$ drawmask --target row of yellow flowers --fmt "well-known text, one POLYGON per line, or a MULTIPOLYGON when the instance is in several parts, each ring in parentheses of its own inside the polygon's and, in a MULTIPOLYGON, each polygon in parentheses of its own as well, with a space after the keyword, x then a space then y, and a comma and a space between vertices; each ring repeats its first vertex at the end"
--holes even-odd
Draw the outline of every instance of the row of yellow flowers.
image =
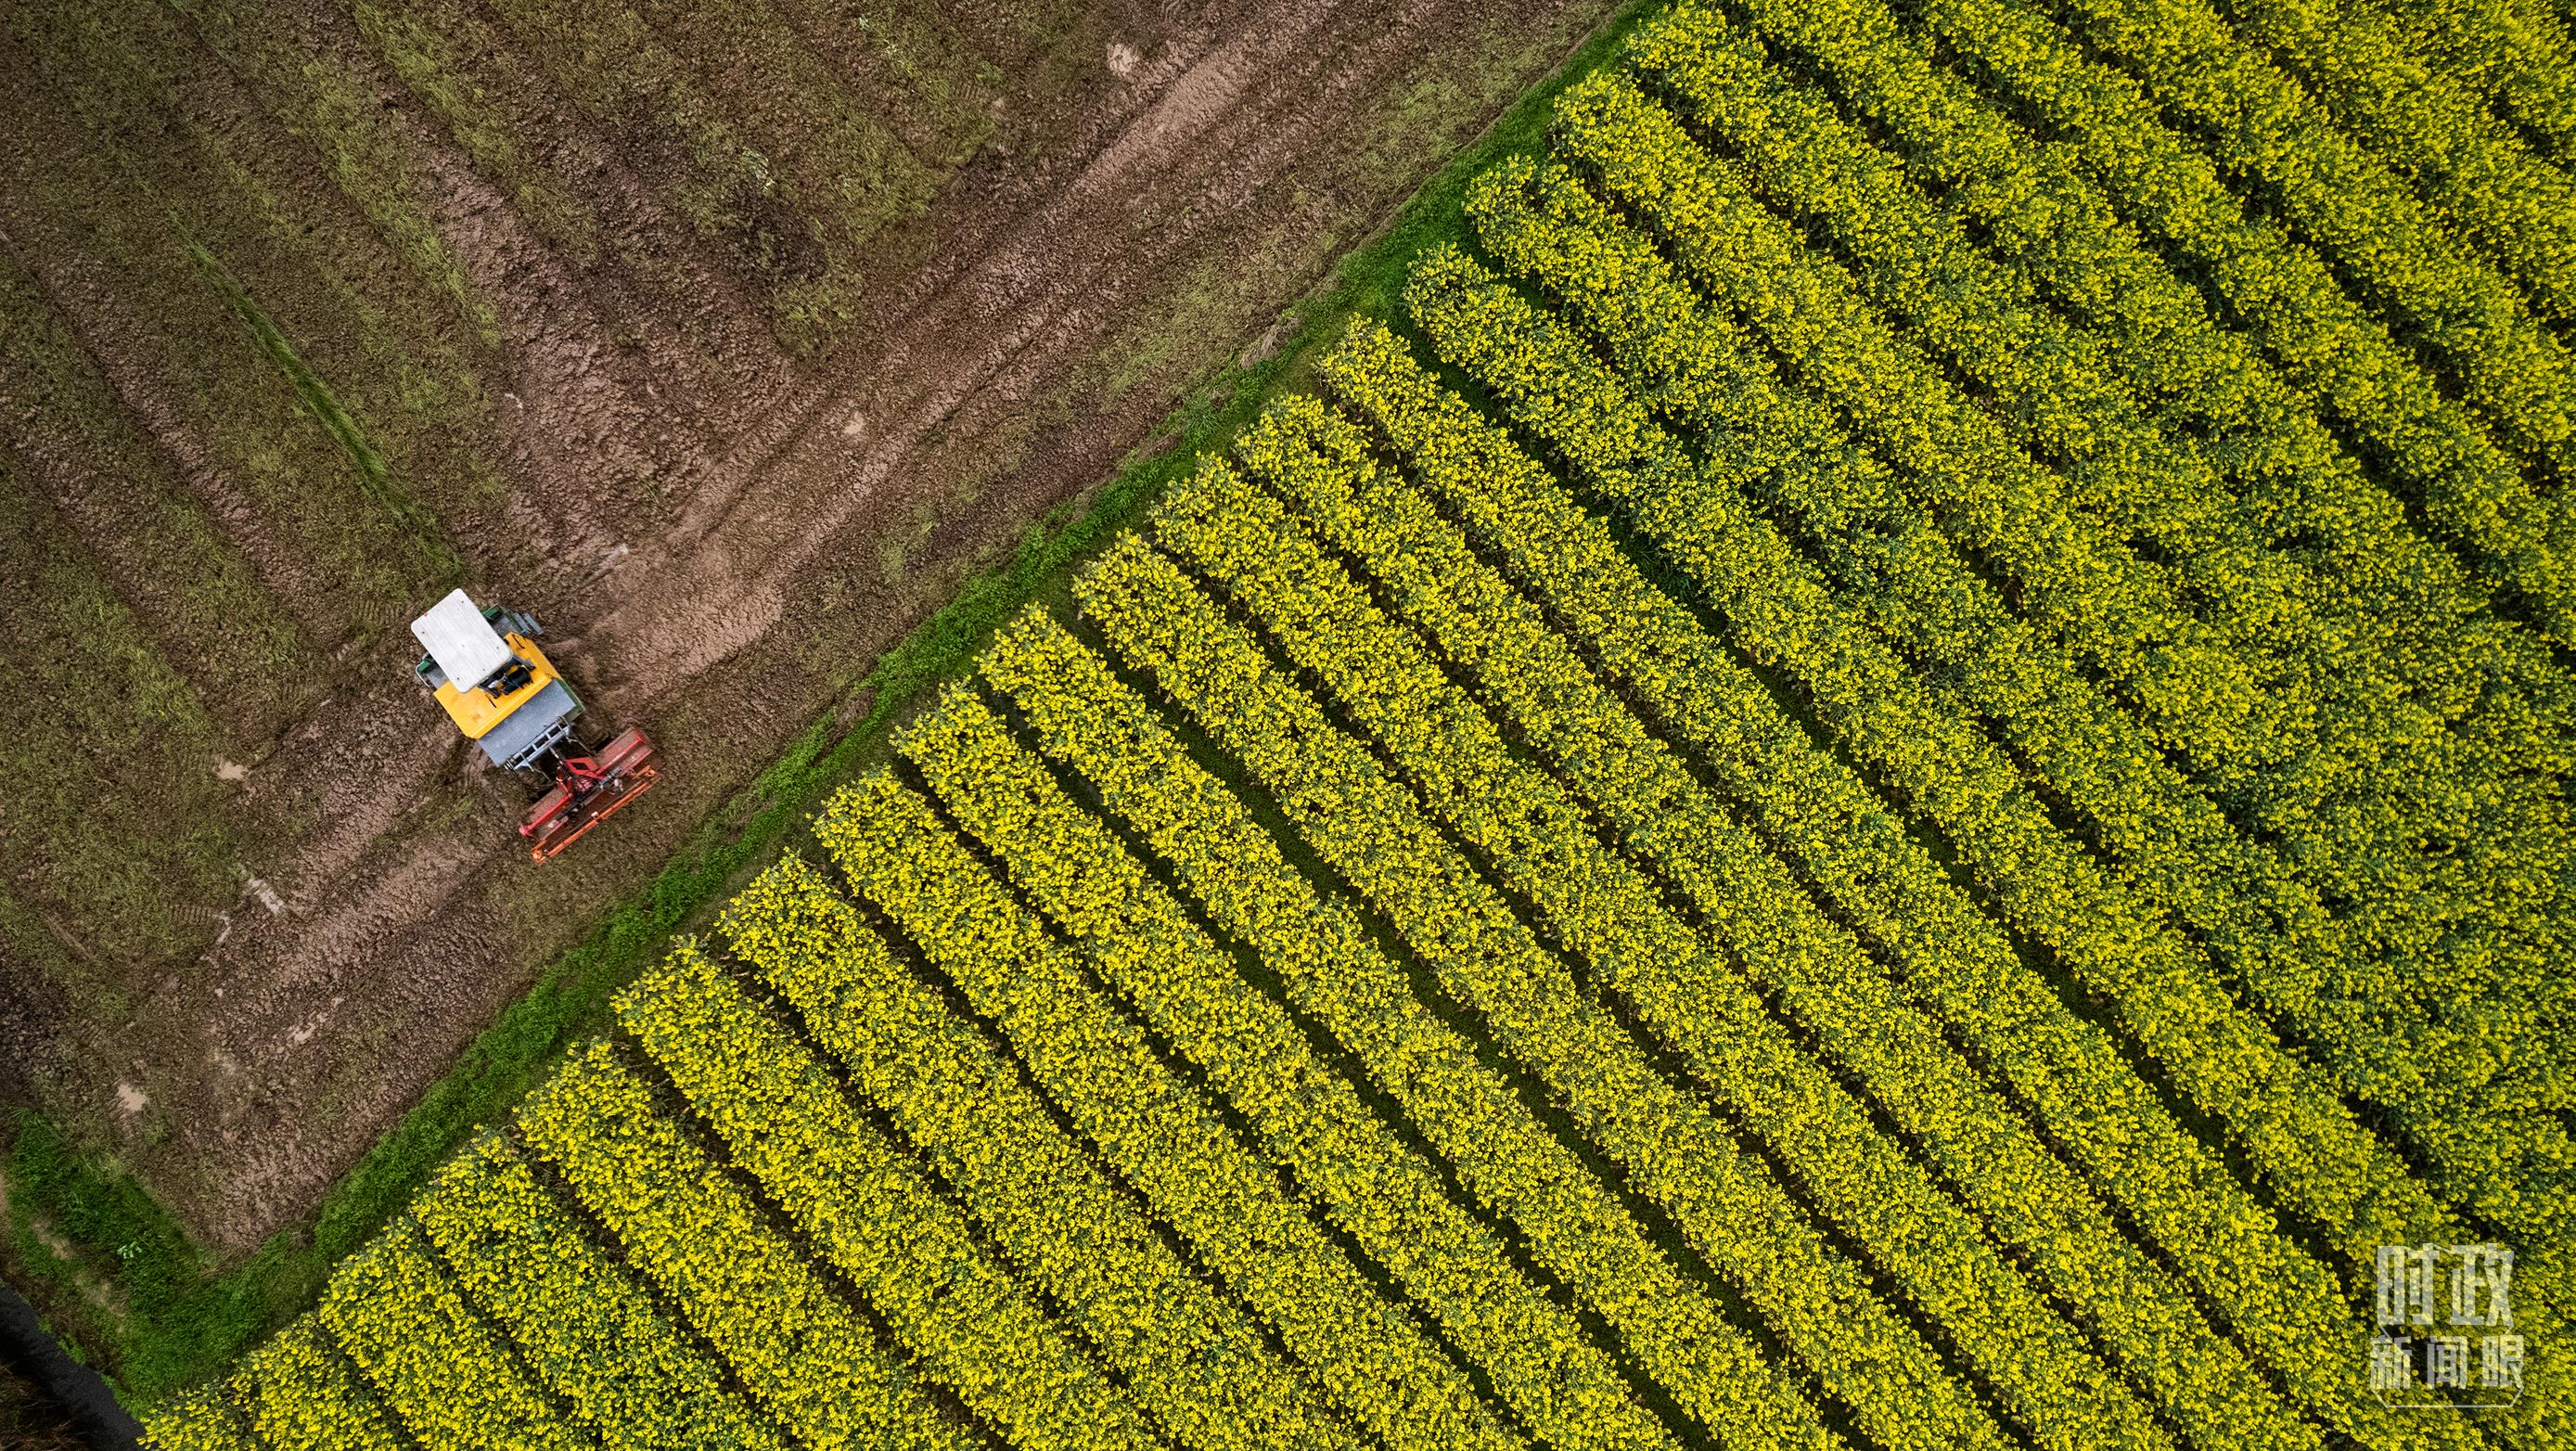
MULTIPOLYGON (((1551 1445, 1570 1448, 1672 1444, 1569 1312, 1558 1309, 1511 1262, 1499 1237, 1448 1200, 1435 1166, 1407 1147, 1346 1078, 1317 1056, 1286 1012, 1257 989, 1101 822, 1082 812, 974 694, 957 693, 908 735, 902 746, 946 804, 1162 1037, 1204 1070, 1316 1202, 1473 1356, 1525 1424, 1551 1445)), ((1746 1445, 1796 1444, 1771 1417, 1797 1405, 1705 1297, 1679 1278, 1607 1192, 1437 1020, 1382 974, 1372 1002, 1386 1018, 1413 1028, 1400 1067, 1376 1054, 1374 1080, 1405 1100, 1433 1146, 1471 1187, 1547 1185, 1535 1207, 1525 1190, 1502 1202, 1543 1211, 1518 1220, 1536 1259, 1626 1335, 1639 1359, 1699 1421, 1746 1445), (1633 1256, 1645 1278, 1603 1298, 1598 1266, 1633 1256), (1699 1332, 1685 1337, 1635 1331, 1639 1317, 1699 1332), (1480 1093, 1427 1097, 1425 1091, 1466 1077, 1480 1093), (1545 1213, 1572 1198, 1589 1213, 1545 1213)), ((1354 1015, 1255 942, 1299 1002, 1339 1025, 1354 1015)), ((1264 838, 1241 837, 1235 850, 1285 869, 1264 838)), ((1299 918, 1299 946, 1314 929, 1312 911, 1299 918)))
MULTIPOLYGON (((1076 597, 1126 661, 1152 672, 1161 691, 1247 767, 1311 845, 1400 931, 1451 997, 1480 1014, 1498 1043, 1550 1087, 1587 1139, 1626 1171, 1631 1186, 1663 1209, 1708 1267, 1726 1276, 1871 1437, 1890 1447, 1999 1445, 2004 1435, 1928 1341, 1870 1287, 1867 1270, 1835 1249, 1762 1163, 1691 1093, 1661 1076, 1636 1044, 1425 816, 1421 804, 1265 659, 1258 645, 1161 555, 1131 536, 1076 579, 1076 597)), ((1421 680, 1391 682, 1391 711, 1426 704, 1421 680)))
MULTIPOLYGON (((1568 174, 1520 165, 1490 175, 1473 195, 1482 239, 1507 266, 1540 282, 1607 350, 1654 410, 1699 433, 1712 454, 1710 508, 1727 508, 1732 490, 1769 504, 1834 575, 1830 586, 1748 506, 1731 526, 1762 538, 1764 566, 1810 577, 1807 592, 1875 629, 1919 671, 1938 672, 1970 709, 1986 717, 2144 893, 2195 929, 2255 1004, 2295 1026, 2352 1093, 2382 1106, 2442 1171, 2441 1186, 2529 1234, 2547 1233, 2527 1211, 2560 1200, 2571 1166, 2565 1134, 2526 1088, 2519 1099, 2494 1082, 2495 1065, 2546 1046, 2539 1005, 2494 982, 2453 981, 2447 991, 2488 997, 2474 1032, 2444 1024, 2364 938, 2357 951, 2307 882, 2270 847, 2248 840, 2062 652, 2035 632, 1901 493, 1883 462, 1845 434, 1817 401, 1778 381, 1717 310, 1702 307, 1647 240, 1614 221, 1568 174)), ((2440 768, 2439 743, 2453 739, 2438 718, 2407 731, 2387 703, 2341 701, 2328 709, 2384 722, 2391 740, 2426 741, 2427 750, 2395 749, 2419 781, 2440 768)), ((1468 264, 1434 257, 1424 275, 1453 271, 1475 286, 1468 264)))
POLYGON ((157 1451, 258 1451, 262 1444, 255 1440, 240 1411, 233 1405, 228 1386, 220 1383, 196 1389, 157 1409, 148 1424, 149 1445, 157 1451))
POLYGON ((999 1024, 1048 1096, 1269 1324, 1357 1422, 1392 1448, 1517 1447, 1521 1440, 1477 1396, 1470 1381, 1403 1310, 1389 1303, 1286 1189, 1272 1165, 1242 1144, 1212 1106, 1163 1062, 1143 1033, 1083 981, 1082 954, 1046 931, 938 822, 926 801, 882 772, 838 792, 817 823, 817 835, 863 895, 878 903, 979 1012, 999 1024))
MULTIPOLYGON (((2187 940, 2079 846, 2062 836, 1994 743, 1936 700, 1875 643, 1833 626, 1831 612, 1749 548, 1636 400, 1558 325, 1498 283, 1413 294, 1416 315, 1447 356, 1493 391, 1513 419, 1566 454, 1726 614, 1731 634, 1757 660, 1785 668, 1840 742, 1943 833, 2006 917, 2051 951, 2111 1009, 2150 1058, 2167 1066, 2175 1086, 2234 1137, 2283 1202, 2324 1230, 2365 1304, 2375 1247, 2459 1234, 2463 1227, 2342 1104, 2329 1081, 2283 1048, 2269 1028, 2230 1000, 2187 940)), ((1872 871, 1920 857, 1892 846, 1873 853, 1872 871)), ((1993 928, 1968 926, 2010 953, 1993 928)))
POLYGON ((1106 1178, 979 1031, 895 960, 884 943, 816 869, 792 854, 761 875, 730 903, 718 924, 734 954, 790 1003, 861 1094, 878 1106, 958 1195, 985 1230, 1180 1444, 1215 1451, 1298 1445, 1334 1451, 1356 1445, 1300 1368, 1269 1350, 1252 1319, 1210 1289, 1161 1237, 1138 1201, 1106 1178))
MULTIPOLYGON (((2325 683, 2300 768, 2267 773, 2231 796, 2238 815, 2272 836, 2319 888, 2346 902, 2347 941, 2402 962, 2448 1013, 2475 1003, 2474 1037, 2494 1047, 2425 1076, 2424 1088, 2502 1103, 2566 1101, 2565 1040, 2516 1042, 2546 1004, 2566 999, 2547 899, 2576 839, 2555 782, 2568 770, 2566 681, 2542 641, 2488 612, 2486 591, 2411 528, 2396 500, 2376 487, 2241 335, 2216 327, 2200 297, 2143 249, 2063 154, 2016 133, 1957 77, 1930 65, 1868 0, 1756 8, 1778 37, 1815 57, 1896 136, 1910 169, 1992 233, 2007 268, 1984 278, 1997 310, 2035 284, 2071 301, 2093 324, 1993 366, 2028 373, 2088 345, 2144 395, 2174 397, 2168 431, 2205 434, 2239 481, 2235 510, 2267 548, 2295 535, 2312 577, 2303 589, 2267 590, 2286 636, 2313 642, 2308 678, 2325 683), (2512 1080, 2488 1093, 2486 1058, 2512 1080), (2456 850, 2427 857, 2425 840, 2457 842, 2456 850)), ((1762 110, 1807 118, 1796 145, 1775 147, 1783 173, 1808 177, 1807 145, 1835 157, 1835 185, 1804 189, 1815 205, 1849 210, 1853 192, 1870 198, 1845 234, 1866 237, 1910 204, 1888 167, 1812 98, 1790 105, 1768 86, 1762 110)), ((1688 5, 1642 30, 1632 53, 1684 99, 1705 93, 1731 111, 1702 61, 1742 46, 1688 5)), ((2389 366, 2494 469, 2513 470, 2380 335, 2364 328, 2389 366)), ((2411 404, 2370 392, 2343 412, 2381 427, 2411 404)), ((1985 332, 1955 328, 1952 355, 1973 369, 1985 332)), ((2042 416, 2072 394, 2058 387, 2049 406, 2005 411, 2042 416)), ((2394 1083, 2393 1099, 2423 1103, 2416 1086, 2394 1083)), ((2429 1044, 2398 1060, 2445 1056, 2429 1044)))
POLYGON ((828 1071, 695 949, 685 945, 618 999, 618 1018, 677 1084, 693 1111, 712 1126, 732 1162, 761 1182, 823 1261, 844 1276, 910 1353, 914 1364, 1023 1451, 1137 1451, 1160 1444, 1141 1412, 975 1239, 963 1216, 940 1195, 905 1153, 853 1112, 828 1071))
POLYGON ((596 1042, 576 1050, 564 1068, 530 1094, 517 1111, 517 1122, 532 1148, 561 1172, 574 1193, 734 1371, 747 1391, 811 1447, 917 1448, 921 1451, 963 1451, 979 1438, 936 1408, 917 1373, 824 1282, 796 1245, 768 1225, 757 1205, 718 1163, 658 1111, 651 1088, 620 1062, 608 1044, 596 1042))
POLYGON ((536 1179, 528 1163, 497 1134, 486 1134, 444 1167, 413 1212, 467 1293, 508 1333, 531 1368, 606 1445, 636 1451, 781 1451, 785 1442, 724 1387, 716 1364, 697 1350, 636 1280, 585 1236, 573 1218, 536 1179))
MULTIPOLYGON (((1587 668, 1574 649, 1420 494, 1371 462, 1357 428, 1309 400, 1292 401, 1250 432, 1243 452, 1334 547, 1362 563, 1397 608, 1453 666, 1473 674, 1481 699, 1610 825, 1630 850, 1687 898, 1731 969, 1741 971, 1917 1145, 1971 1209, 2053 1292, 2121 1368, 2165 1406, 2193 1439, 2243 1445, 2306 1445, 2314 1436, 2249 1374, 2243 1357, 2193 1306, 2188 1291, 2125 1239, 2094 1195, 1942 1039, 1939 1026, 1907 1003, 1851 935, 1814 908, 1787 870, 1587 668)), ((1679 985, 1686 997, 1663 1008, 1663 1019, 1704 1040, 1715 1025, 1696 1023, 1700 1004, 1740 990, 1725 984, 1679 985)))
POLYGON ((158 1406, 147 1426, 149 1445, 157 1451, 260 1451, 260 1442, 250 1439, 250 1427, 232 1402, 232 1387, 220 1380, 158 1406))
POLYGON ((270 1451, 394 1451, 398 1444, 384 1410, 331 1339, 317 1315, 307 1314, 291 1322, 266 1344, 246 1357, 234 1380, 234 1392, 254 1432, 270 1451))
POLYGON ((1886 954, 1904 992, 2028 1106, 2042 1131, 2081 1165, 2094 1184, 2312 1405, 2344 1405, 2346 1422, 2389 1424, 2357 1380, 2362 1333, 2328 1269, 2296 1249, 2272 1217, 2164 1106, 2102 1031, 2072 1013, 1858 777, 1811 741, 1750 671, 1627 560, 1609 532, 1499 430, 1441 385, 1382 327, 1366 326, 1324 362, 1326 378, 1391 441, 1419 479, 1510 572, 1608 678, 1709 769, 1718 790, 1749 809, 1758 832, 1826 906, 1886 954))

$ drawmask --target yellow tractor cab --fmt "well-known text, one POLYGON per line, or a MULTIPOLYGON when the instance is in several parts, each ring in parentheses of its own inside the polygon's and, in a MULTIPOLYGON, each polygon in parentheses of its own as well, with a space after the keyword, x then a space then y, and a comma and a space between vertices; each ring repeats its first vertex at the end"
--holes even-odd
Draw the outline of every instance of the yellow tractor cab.
POLYGON ((455 726, 496 765, 516 773, 540 792, 519 829, 536 861, 543 862, 650 787, 658 777, 658 752, 640 730, 630 727, 597 751, 584 750, 574 730, 583 704, 534 641, 543 633, 533 615, 478 606, 459 588, 412 622, 411 630, 426 652, 415 666, 416 679, 438 702, 455 726))

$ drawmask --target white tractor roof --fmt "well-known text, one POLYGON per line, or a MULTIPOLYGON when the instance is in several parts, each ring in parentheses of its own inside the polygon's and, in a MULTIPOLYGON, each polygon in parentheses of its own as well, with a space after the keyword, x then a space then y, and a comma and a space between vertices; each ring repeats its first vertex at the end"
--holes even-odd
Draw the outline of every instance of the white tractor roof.
POLYGON ((443 674, 461 690, 469 691, 508 664, 514 656, 509 646, 464 591, 457 588, 412 622, 411 630, 443 674))

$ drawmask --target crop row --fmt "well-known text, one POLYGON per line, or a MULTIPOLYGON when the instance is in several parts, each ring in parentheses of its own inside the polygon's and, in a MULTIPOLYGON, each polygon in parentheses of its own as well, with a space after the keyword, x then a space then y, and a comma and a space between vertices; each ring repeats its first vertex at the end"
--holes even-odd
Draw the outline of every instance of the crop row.
MULTIPOLYGON (((1218 920, 1278 971, 1291 999, 1346 1042, 1473 1193, 1520 1229, 1536 1260, 1619 1333, 1633 1356, 1697 1420, 1737 1446, 1824 1445, 1828 1437, 1795 1391, 1697 1288, 1681 1278, 1614 1197, 1475 1059, 1473 1047, 1414 1000, 1403 977, 1372 948, 1346 908, 1320 901, 1223 790, 1153 725, 1139 701, 1090 675, 1033 692, 1025 708, 1056 749, 1068 748, 1062 725, 1078 720, 1079 760, 1110 808, 1154 835, 1218 920)), ((947 805, 1174 1046, 1198 1062, 1341 1223, 1429 1307, 1495 1302, 1489 1321, 1453 1331, 1531 1422, 1556 1445, 1596 1444, 1614 1437, 1657 1440, 1606 1363, 1583 1352, 1572 1318, 1518 1302, 1520 1277, 1485 1234, 1461 1234, 1452 1215, 1408 1211, 1397 1195, 1439 1196, 1433 1168, 1414 1159, 1331 1065, 1318 1061, 1287 1014, 1260 992, 1103 823, 1085 814, 976 696, 959 693, 910 733, 903 745, 947 805), (1514 1378, 1543 1376, 1541 1396, 1510 1396, 1514 1378), (1396 1217, 1371 1211, 1362 1194, 1395 1200, 1396 1217)), ((1004 643, 986 663, 993 678, 1024 681, 1009 662, 1025 658, 1004 643)))
POLYGON ((963 1199, 980 1225, 1126 1382, 1132 1395, 1183 1445, 1227 1451, 1293 1443, 1333 1451, 1354 1445, 1303 1373, 1268 1349, 1248 1316, 1210 1290, 1163 1240, 1136 1201, 1112 1184, 977 1030, 901 967, 855 911, 809 864, 791 854, 734 897, 718 924, 734 953, 793 1004, 816 1038, 963 1199))
POLYGON ((318 1317, 308 1314, 295 1320, 245 1358, 233 1381, 233 1395, 260 1441, 272 1451, 394 1451, 398 1444, 381 1406, 335 1350, 318 1317))
POLYGON ((1832 1248, 1765 1168, 1693 1096, 1657 1074, 1640 1049, 1422 815, 1421 804, 1261 655, 1260 648, 1158 554, 1131 537, 1076 578, 1076 597, 1127 661, 1152 672, 1162 692, 1245 765, 1310 843, 1400 932, 1452 997, 1480 1014, 1497 1041, 1559 1096, 1578 1128, 1672 1219, 1706 1264, 1733 1279, 1779 1337, 1840 1399, 1870 1436, 1892 1446, 1995 1444, 2002 1435, 1928 1342, 1869 1289, 1864 1270, 1832 1248))
POLYGON ((1402 1311, 1389 1303, 1284 1189, 1275 1172, 1241 1144, 1214 1110, 1161 1060, 1143 1034, 1082 981, 1081 954, 1053 939, 972 856, 939 846, 942 830, 922 799, 881 772, 837 793, 817 823, 817 835, 861 892, 876 901, 981 1013, 1000 1025, 1049 1096, 1270 1324, 1358 1421, 1392 1447, 1515 1446, 1520 1440, 1477 1398, 1470 1382, 1402 1311))
MULTIPOLYGON (((1815 401, 1778 382, 1716 312, 1702 309, 1646 240, 1616 225, 1569 176, 1508 167, 1477 187, 1472 201, 1489 248, 1560 296, 1660 410, 1706 429, 1713 474, 1701 507, 1731 513, 1727 528, 1754 540, 1768 561, 1756 571, 1789 570, 1808 578, 1805 593, 1876 627, 1890 645, 1944 676, 1967 706, 1998 722, 2022 758, 2155 899, 2201 933, 2268 1009, 2297 1025, 2357 1093, 2387 1106, 2451 1172, 2451 1184, 2494 1184, 2493 1202, 2548 1201, 2549 1178, 2565 1176, 2564 1138, 2547 1119, 2518 1122, 2482 1091, 2499 1052, 2496 1021, 2477 1039, 2441 1042, 2422 1008, 2363 953, 2346 953, 2316 893, 2269 850, 2248 842, 2062 654, 2034 635, 1996 592, 1900 494, 1877 458, 1843 434, 1815 401), (1749 505, 1771 502, 1840 577, 1833 593, 1749 505)), ((1460 286, 1477 286, 1474 266, 1453 258, 1423 263, 1423 276, 1457 273, 1460 286)), ((2526 1019, 2509 1036, 2529 1043, 2540 1031, 2526 1019)))
MULTIPOLYGON (((2320 604, 2314 635, 2343 642, 2337 664, 2376 707, 2318 720, 2334 754, 2400 764, 2378 772, 2372 811, 2348 801, 2254 812, 2258 819, 2349 900, 2348 936, 2424 966, 2417 975, 2456 1003, 2461 983, 2506 979, 2503 991, 2470 999, 2562 996, 2546 972, 2531 982, 2530 942, 2516 942, 2573 838, 2553 782, 2565 769, 2566 683, 2542 643, 2483 611, 2484 595, 2414 533, 2395 501, 2372 485, 2244 336, 2217 325, 2205 303, 2112 215, 2108 198, 2063 155, 2026 137, 1957 77, 1932 65, 1873 0, 1786 6, 1764 0, 1753 8, 1764 24, 1836 77, 1846 99, 1878 120, 1918 177, 1995 237, 1997 253, 2085 317, 2122 372, 2152 393, 2172 397, 2167 428, 2207 434, 2241 479, 2240 508, 2268 537, 2314 539, 2321 593, 2350 596, 2352 610, 2339 618, 2320 604), (2431 857, 2409 844, 2427 838, 2457 845, 2431 857), (2519 962, 2483 963, 2482 954, 2519 949, 2519 962), (2434 902, 2477 904, 2470 921, 2434 902)), ((2094 120, 2104 141, 2119 140, 2131 202, 2161 199, 2166 235, 2189 245, 2288 372, 2329 395, 2342 421, 2435 494, 2500 478, 2518 490, 2510 465, 2335 287, 2316 259, 2236 215, 2232 198, 2148 119, 2094 120)), ((1697 12, 1686 6, 1641 35, 1646 50, 1694 43, 1697 12)), ((2565 1052, 2545 1046, 2513 1066, 2553 1103, 2569 1088, 2547 1080, 2565 1052)), ((2507 570, 2534 600, 2551 593, 2529 570, 2507 570)), ((2522 557, 2576 559, 2536 543, 2522 557)))
POLYGON ((823 1261, 847 1278, 911 1354, 914 1363, 1023 1451, 1107 1451, 1160 1444, 1141 1414, 972 1236, 963 1218, 883 1135, 853 1113, 828 1072, 698 952, 685 945, 618 999, 618 1015, 717 1133, 733 1161, 766 1187, 823 1261))
POLYGON ((1936 1323, 2041 1444, 2161 1444, 2163 1431, 1996 1249, 1983 1229, 1869 1121, 1869 1115, 1767 1015, 1760 1001, 1663 905, 1649 880, 1599 842, 1582 811, 1559 784, 1516 759, 1492 723, 1286 514, 1280 504, 1213 460, 1155 511, 1155 539, 1227 591, 1329 695, 1350 725, 1379 741, 1439 819, 1496 868, 1501 881, 1535 906, 1552 931, 1650 1026, 1805 1189, 1812 1203, 1936 1323))
POLYGON ((531 1368, 606 1445, 638 1451, 676 1451, 696 1447, 775 1451, 784 1443, 722 1386, 719 1373, 624 1270, 589 1243, 571 1217, 536 1180, 528 1164, 497 1135, 485 1135, 443 1168, 413 1211, 465 1290, 514 1339, 531 1368))
MULTIPOLYGON (((1819 1047, 1868 1089, 1876 1108, 1916 1143, 1973 1210, 2090 1330, 2094 1339, 2199 1441, 2300 1445, 2314 1437, 2248 1374, 2240 1352, 2214 1332, 2182 1288, 2125 1240, 2097 1200, 1874 967, 1853 938, 1817 911, 1785 869, 1588 670, 1574 651, 1418 492, 1378 470, 1350 423, 1301 399, 1258 424, 1241 443, 1242 454, 1340 550, 1363 563, 1400 611, 1453 666, 1473 674, 1481 695, 1640 857, 1683 892, 1734 969, 1749 977, 1819 1047)), ((1665 1008, 1667 1022, 1742 991, 1729 984, 1685 984, 1680 990, 1697 1001, 1665 1008)), ((1718 1023, 1679 1029, 1705 1042, 1718 1023)))
MULTIPOLYGON (((2128 70, 2168 116, 2197 130, 2221 166, 2276 195, 2290 216, 2376 304, 2444 358, 2490 425, 2563 480, 2576 462, 2568 352, 2532 315, 2508 281, 2484 263, 2457 254, 2426 207, 2374 157, 2335 128, 2299 88, 2198 0, 2070 0, 2061 10, 2073 35, 2128 70)), ((1924 23, 1974 53, 2010 42, 2013 32, 1994 25, 1989 0, 1936 0, 1924 8, 1924 23), (1974 49, 1964 37, 1979 31, 1974 49)), ((2024 8, 2030 27, 2058 28, 2024 8)))
POLYGON ((622 1243, 631 1261, 658 1284, 772 1415, 815 1447, 869 1446, 961 1451, 977 1438, 934 1408, 912 1370, 828 1287, 795 1246, 767 1224, 758 1207, 718 1164, 657 1113, 650 1090, 600 1042, 583 1048, 520 1105, 517 1120, 533 1147, 560 1170, 578 1198, 622 1243))
POLYGON ((154 1411, 149 1427, 150 1445, 157 1451, 256 1451, 261 1446, 221 1385, 209 1385, 188 1393, 154 1411))
POLYGON ((1608 533, 1503 434, 1437 383, 1383 327, 1360 327, 1324 364, 1326 376, 1395 446, 1425 484, 1613 681, 1688 745, 1725 794, 1749 807, 1763 836, 1834 913, 1886 952, 1904 990, 2028 1105, 2047 1137, 2077 1158, 2096 1186, 2312 1405, 2346 1404, 2364 1420, 2375 1405, 2353 1378, 2361 1331, 2326 1268, 2297 1250, 2221 1162, 2178 1123, 2103 1031, 2072 1013, 1850 770, 1813 744, 1751 673, 1687 611, 1648 582, 1608 533))

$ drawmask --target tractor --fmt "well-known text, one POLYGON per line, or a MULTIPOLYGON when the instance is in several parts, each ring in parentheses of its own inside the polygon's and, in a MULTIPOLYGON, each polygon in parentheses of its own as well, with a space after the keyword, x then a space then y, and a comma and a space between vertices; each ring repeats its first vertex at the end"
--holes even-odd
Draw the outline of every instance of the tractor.
POLYGON ((415 666, 415 678, 489 761, 519 777, 534 797, 518 829, 534 861, 543 863, 650 788, 659 777, 658 750, 640 729, 631 726, 597 749, 584 746, 575 728, 583 704, 535 642, 543 631, 532 614, 478 605, 458 588, 412 622, 411 631, 426 652, 415 666))

